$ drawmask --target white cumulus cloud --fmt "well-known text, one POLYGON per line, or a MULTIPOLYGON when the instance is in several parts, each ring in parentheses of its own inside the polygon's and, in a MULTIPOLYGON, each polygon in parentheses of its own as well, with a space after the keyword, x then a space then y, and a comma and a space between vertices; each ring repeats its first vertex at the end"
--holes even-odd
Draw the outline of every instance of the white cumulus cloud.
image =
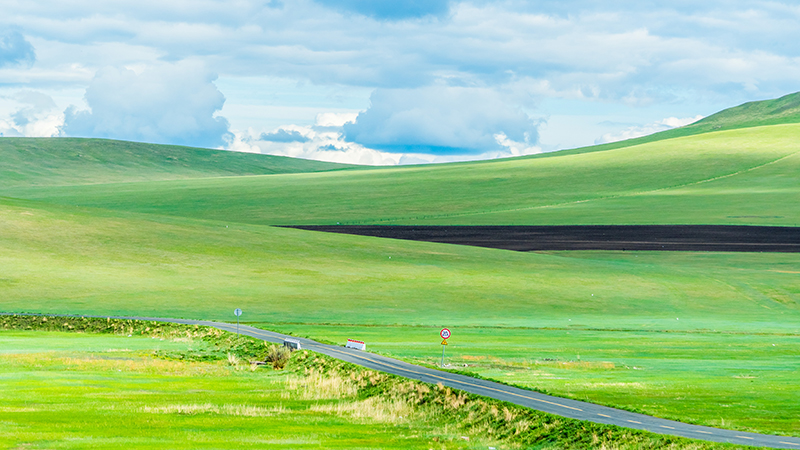
POLYGON ((128 140, 208 147, 217 147, 223 145, 229 133, 227 120, 214 114, 224 106, 225 98, 212 82, 217 78, 200 64, 188 62, 181 62, 174 64, 162 64, 146 68, 139 73, 131 69, 110 67, 99 70, 86 91, 85 99, 91 110, 81 110, 71 107, 65 110, 64 135, 84 137, 101 137, 128 140))
POLYGON ((533 145, 538 141, 537 123, 518 107, 505 101, 498 93, 489 89, 440 86, 430 86, 416 89, 378 89, 371 95, 371 107, 358 115, 354 123, 347 123, 343 126, 345 141, 392 153, 427 153, 435 155, 458 154, 475 154, 503 150, 511 142, 533 145), (503 138, 498 140, 500 134, 503 138))
POLYGON ((17 91, 7 98, 18 106, 6 119, 0 119, 0 136, 17 137, 51 137, 60 135, 60 127, 63 126, 64 115, 59 112, 55 111, 56 104, 50 96, 41 92, 30 90, 17 91))
POLYGON ((323 127, 340 127, 347 123, 355 122, 358 116, 358 113, 320 113, 316 115, 316 125, 323 127))
POLYGON ((441 154, 417 151, 413 146, 405 151, 387 151, 344 139, 344 127, 353 123, 354 114, 324 113, 317 116, 317 124, 308 126, 287 125, 263 132, 256 131, 251 128, 245 131, 233 130, 234 137, 230 139, 226 148, 230 150, 250 152, 342 163, 380 166, 385 165, 436 163, 490 159, 541 153, 542 149, 538 146, 509 139, 503 131, 493 135, 494 145, 486 151, 476 152, 471 149, 457 149, 441 154))

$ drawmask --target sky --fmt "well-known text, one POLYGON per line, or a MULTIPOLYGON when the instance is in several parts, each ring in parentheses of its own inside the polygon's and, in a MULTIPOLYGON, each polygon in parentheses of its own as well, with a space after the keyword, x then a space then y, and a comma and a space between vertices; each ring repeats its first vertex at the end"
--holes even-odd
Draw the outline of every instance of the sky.
POLYGON ((54 136, 97 137, 243 151, 349 163, 384 165, 487 159, 532 154, 627 139, 691 123, 720 110, 749 101, 774 98, 800 90, 800 4, 777 1, 577 1, 315 0, 137 0, 97 1, 4 0, 0 20, 0 135, 5 136, 54 136))

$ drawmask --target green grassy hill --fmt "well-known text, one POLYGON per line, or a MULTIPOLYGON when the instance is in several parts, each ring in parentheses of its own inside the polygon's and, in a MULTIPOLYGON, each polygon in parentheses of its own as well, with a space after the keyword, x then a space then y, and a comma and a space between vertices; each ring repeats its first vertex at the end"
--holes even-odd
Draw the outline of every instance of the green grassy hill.
POLYGON ((800 123, 800 92, 784 96, 779 99, 749 102, 736 107, 726 109, 680 129, 684 132, 690 131, 694 134, 705 132, 769 125, 795 123, 800 123))
POLYGON ((430 325, 446 322, 461 326, 563 326, 568 318, 595 328, 667 327, 680 330, 696 325, 689 318, 723 329, 799 330, 800 316, 796 275, 798 255, 646 253, 524 253, 471 247, 312 232, 259 225, 236 224, 49 206, 34 202, 0 199, 0 285, 3 310, 67 312, 88 310, 101 314, 152 314, 180 317, 226 318, 237 304, 249 312, 245 320, 295 322, 430 325), (698 311, 695 299, 704 298, 704 306, 698 311), (687 320, 676 324, 674 315, 687 320))
POLYGON ((800 224, 800 182, 800 123, 714 132, 610 150, 534 159, 511 159, 469 163, 369 169, 365 170, 107 184, 100 186, 33 187, 2 189, 0 195, 71 205, 254 224, 333 224, 337 223, 424 224, 654 224, 658 223, 788 225, 800 224))
POLYGON ((625 142, 530 157, 454 164, 347 170, 350 166, 270 156, 92 139, 0 139, 0 196, 31 199, 52 203, 256 224, 342 224, 365 223, 398 224, 719 224, 800 225, 800 187, 794 182, 800 174, 800 110, 800 92, 774 100, 749 103, 720 112, 689 126, 625 142))
POLYGON ((800 91, 776 99, 748 102, 741 105, 723 110, 696 122, 683 127, 668 130, 637 138, 605 144, 557 152, 562 155, 608 150, 681 137, 689 136, 711 132, 771 125, 800 123, 800 91))
POLYGON ((568 396, 641 410, 654 415, 712 425, 790 434, 795 433, 800 407, 792 394, 800 387, 796 350, 800 332, 799 254, 755 253, 609 252, 522 253, 482 248, 321 233, 263 226, 48 205, 36 202, 0 199, 0 310, 108 315, 116 314, 233 320, 232 309, 241 307, 243 322, 338 343, 350 338, 368 341, 368 349, 434 366, 441 354, 439 329, 447 325, 454 333, 447 350, 448 361, 483 375, 568 396))
POLYGON ((284 157, 184 147, 99 139, 63 138, 16 138, 2 137, 0 141, 0 188, 12 186, 23 186, 91 184, 126 181, 161 180, 170 179, 308 172, 342 169, 350 166, 284 157))

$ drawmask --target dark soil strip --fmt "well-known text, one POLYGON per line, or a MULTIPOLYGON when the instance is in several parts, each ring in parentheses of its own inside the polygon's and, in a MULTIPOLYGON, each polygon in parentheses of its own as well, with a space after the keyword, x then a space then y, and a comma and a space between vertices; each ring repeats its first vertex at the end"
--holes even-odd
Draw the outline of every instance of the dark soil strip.
POLYGON ((641 225, 619 226, 606 225, 590 226, 425 226, 335 225, 331 226, 290 226, 298 229, 398 239, 477 246, 520 251, 595 250, 651 251, 715 251, 738 252, 800 252, 800 227, 726 226, 698 225, 641 225))

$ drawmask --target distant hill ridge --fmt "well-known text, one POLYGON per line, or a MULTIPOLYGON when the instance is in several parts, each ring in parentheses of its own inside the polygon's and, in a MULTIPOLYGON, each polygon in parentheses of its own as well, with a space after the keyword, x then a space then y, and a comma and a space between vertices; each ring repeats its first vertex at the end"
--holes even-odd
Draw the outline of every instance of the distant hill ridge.
POLYGON ((694 134, 721 130, 790 123, 800 123, 800 91, 777 99, 750 102, 721 111, 692 124, 681 128, 685 131, 690 131, 694 134))
MULTIPOLYGON (((215 177, 323 172, 357 168, 368 169, 373 167, 331 163, 304 159, 258 154, 102 139, 72 138, 22 138, 0 137, 0 188, 94 184, 145 181, 158 181, 215 177)), ((619 142, 516 158, 505 160, 550 158, 624 148, 658 141, 719 131, 779 124, 800 123, 800 91, 777 99, 751 102, 721 111, 690 125, 619 142)), ((470 165, 492 163, 492 161, 457 163, 470 165)))
POLYGON ((800 91, 775 99, 749 102, 723 110, 691 124, 641 137, 611 143, 554 152, 537 156, 565 155, 608 150, 663 140, 712 132, 753 127, 795 123, 800 123, 800 91))
POLYGON ((0 142, 0 187, 19 186, 46 186, 105 183, 111 182, 146 181, 212 177, 316 172, 352 168, 356 166, 278 156, 228 151, 102 139, 72 138, 23 138, 1 137, 0 142))

